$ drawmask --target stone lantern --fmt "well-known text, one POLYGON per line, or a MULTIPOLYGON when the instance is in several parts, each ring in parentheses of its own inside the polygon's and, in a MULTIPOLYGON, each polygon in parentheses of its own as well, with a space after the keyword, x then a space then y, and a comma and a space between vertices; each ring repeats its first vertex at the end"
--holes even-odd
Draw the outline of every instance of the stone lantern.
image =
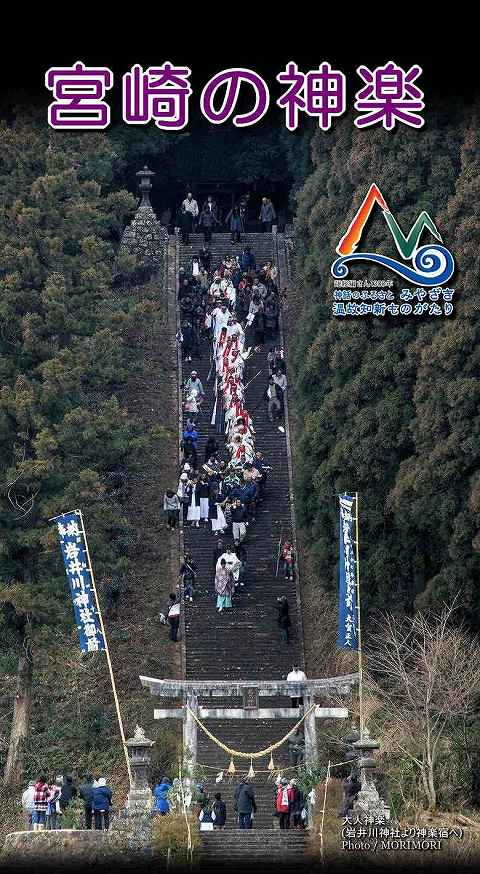
POLYGON ((135 174, 139 181, 139 188, 141 199, 133 220, 125 229, 122 236, 120 251, 136 257, 138 265, 148 270, 156 272, 166 267, 166 249, 169 237, 168 231, 158 220, 150 202, 150 193, 152 189, 151 178, 156 175, 146 165, 135 174))
POLYGON ((353 744, 360 739, 360 731, 353 725, 349 733, 344 739, 344 743, 347 749, 345 756, 345 760, 351 763, 351 773, 352 775, 357 765, 358 753, 354 749, 353 744))
POLYGON ((139 179, 139 188, 142 199, 139 207, 151 207, 150 198, 150 192, 152 189, 151 177, 155 176, 155 172, 150 170, 147 165, 144 165, 143 169, 137 172, 136 175, 139 179))
POLYGON ((372 769, 377 766, 372 754, 380 749, 380 744, 376 741, 370 738, 369 731, 365 728, 363 731, 363 735, 361 736, 351 744, 354 750, 359 757, 357 762, 359 769, 372 769))
POLYGON ((135 729, 134 736, 126 741, 129 757, 132 776, 132 784, 128 796, 127 806, 130 813, 134 813, 140 810, 147 810, 151 809, 153 801, 153 797, 148 780, 151 757, 151 749, 155 742, 147 738, 143 729, 137 725, 135 729))
POLYGON ((351 747, 357 757, 356 764, 360 772, 361 789, 358 793, 353 806, 353 812, 360 817, 373 816, 376 821, 380 818, 387 822, 390 818, 390 809, 380 797, 371 774, 372 770, 377 766, 372 754, 380 748, 378 741, 371 739, 368 729, 364 728, 358 739, 351 742, 351 747))

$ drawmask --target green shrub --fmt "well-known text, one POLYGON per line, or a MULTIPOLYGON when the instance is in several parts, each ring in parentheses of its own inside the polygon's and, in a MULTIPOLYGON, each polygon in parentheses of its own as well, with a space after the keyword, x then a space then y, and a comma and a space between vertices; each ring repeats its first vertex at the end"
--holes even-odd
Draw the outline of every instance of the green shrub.
POLYGON ((62 828, 67 829, 79 829, 83 824, 83 817, 84 807, 83 802, 79 799, 73 799, 64 812, 61 819, 62 828))

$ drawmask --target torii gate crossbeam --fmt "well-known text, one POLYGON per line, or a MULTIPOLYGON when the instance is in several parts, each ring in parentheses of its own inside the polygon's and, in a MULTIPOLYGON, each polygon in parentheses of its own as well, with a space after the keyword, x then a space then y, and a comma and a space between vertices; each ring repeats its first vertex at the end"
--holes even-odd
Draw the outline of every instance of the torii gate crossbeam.
MULTIPOLYGON (((193 715, 200 719, 266 719, 279 718, 297 719, 300 709, 289 707, 259 708, 259 697, 287 697, 304 698, 304 713, 315 703, 315 695, 324 697, 334 695, 342 697, 349 694, 354 685, 358 683, 359 675, 355 673, 331 678, 306 680, 299 683, 284 680, 252 681, 199 681, 165 680, 140 676, 140 680, 143 686, 150 689, 152 695, 167 698, 181 698, 181 705, 173 708, 155 708, 154 715, 155 719, 172 718, 183 718, 183 730, 184 763, 187 768, 195 764, 197 753, 197 723, 193 715), (243 707, 207 707, 199 705, 199 699, 226 698, 230 697, 243 698, 243 707)), ((304 722, 305 736, 305 762, 313 762, 317 759, 316 718, 347 718, 349 709, 342 707, 322 707, 318 705, 306 717, 304 722)))

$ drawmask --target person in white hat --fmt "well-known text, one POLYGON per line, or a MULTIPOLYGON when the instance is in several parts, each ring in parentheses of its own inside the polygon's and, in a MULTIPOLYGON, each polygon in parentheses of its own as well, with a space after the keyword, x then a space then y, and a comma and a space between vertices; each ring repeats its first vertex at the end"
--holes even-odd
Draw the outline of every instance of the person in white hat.
POLYGON ((200 521, 200 501, 198 484, 196 479, 188 481, 187 488, 187 496, 189 500, 187 514, 187 521, 191 523, 192 527, 199 527, 200 521))
POLYGON ((177 490, 177 495, 179 499, 182 513, 182 521, 186 520, 188 509, 189 500, 188 489, 188 473, 184 470, 181 474, 179 480, 177 490))
POLYGON ((196 369, 191 372, 190 378, 186 381, 185 386, 185 390, 188 396, 189 395, 194 392, 197 394, 197 403, 200 404, 203 400, 205 396, 203 385, 198 375, 196 369))

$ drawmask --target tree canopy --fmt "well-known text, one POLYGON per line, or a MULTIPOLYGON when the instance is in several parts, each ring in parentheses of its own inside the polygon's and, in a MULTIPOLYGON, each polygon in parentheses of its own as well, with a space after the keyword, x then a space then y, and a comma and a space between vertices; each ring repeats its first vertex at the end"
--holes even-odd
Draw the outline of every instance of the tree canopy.
MULTIPOLYGON (((304 308, 291 342, 299 425, 297 456, 297 491, 299 516, 322 588, 333 592, 336 588, 338 539, 336 491, 359 491, 362 598, 366 615, 372 606, 410 612, 415 606, 427 606, 452 596, 461 588, 464 615, 478 626, 479 533, 479 482, 478 325, 474 318, 478 261, 474 230, 478 220, 478 123, 458 107, 448 117, 442 109, 432 113, 423 131, 399 127, 394 133, 374 128, 367 133, 357 131, 347 117, 327 135, 319 131, 312 140, 312 171, 297 194, 297 237, 296 280, 304 308), (455 314, 449 318, 335 318, 331 315, 332 287, 330 271, 336 247, 372 182, 377 183, 404 231, 410 228, 422 208, 434 217, 443 239, 457 260, 455 314)), ((368 250, 392 255, 390 239, 379 211, 373 214, 368 229, 368 250)), ((360 275, 375 279, 382 275, 377 268, 362 264, 360 275)))
POLYGON ((68 134, 56 137, 23 113, 14 124, 0 126, 0 245, 3 253, 0 280, 0 458, 2 487, 0 497, 0 585, 1 621, 12 645, 21 653, 27 637, 29 648, 47 638, 52 627, 72 627, 73 617, 51 517, 81 505, 88 513, 92 544, 112 575, 125 569, 124 551, 115 546, 124 529, 122 508, 109 487, 109 473, 125 463, 140 438, 114 393, 125 377, 121 333, 127 314, 111 303, 112 267, 116 253, 115 239, 136 205, 133 197, 124 190, 105 192, 117 158, 105 134, 68 134))

